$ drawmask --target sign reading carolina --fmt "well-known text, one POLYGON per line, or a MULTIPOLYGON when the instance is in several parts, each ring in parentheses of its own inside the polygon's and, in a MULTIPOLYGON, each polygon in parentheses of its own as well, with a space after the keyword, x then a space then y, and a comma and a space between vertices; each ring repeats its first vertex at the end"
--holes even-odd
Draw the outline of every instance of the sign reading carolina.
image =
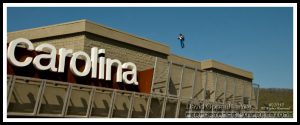
POLYGON ((57 50, 53 45, 45 43, 37 46, 35 49, 32 42, 27 39, 22 38, 18 38, 10 42, 9 45, 7 55, 8 61, 13 65, 17 67, 23 67, 28 66, 31 62, 36 69, 41 70, 49 70, 55 72, 63 73, 65 68, 65 60, 67 56, 71 56, 69 67, 72 73, 77 76, 82 77, 87 76, 91 72, 91 77, 111 81, 111 69, 113 65, 117 67, 116 82, 124 82, 128 84, 138 85, 137 78, 137 69, 135 64, 131 62, 127 62, 122 64, 119 60, 115 59, 105 58, 105 49, 99 49, 96 47, 91 48, 91 56, 84 52, 80 51, 73 53, 72 49, 61 48, 58 50, 59 60, 58 67, 55 66, 56 62, 56 58, 57 50), (24 45, 28 51, 34 51, 41 52, 45 51, 50 53, 40 54, 34 57, 28 57, 23 61, 17 60, 15 56, 15 50, 18 45, 24 45), (85 62, 84 70, 80 71, 76 66, 76 61, 79 59, 83 59, 85 62), (40 61, 44 59, 48 59, 49 61, 48 65, 42 65, 40 61), (131 79, 128 79, 128 76, 131 76, 131 79), (126 71, 121 71, 126 68, 126 71))

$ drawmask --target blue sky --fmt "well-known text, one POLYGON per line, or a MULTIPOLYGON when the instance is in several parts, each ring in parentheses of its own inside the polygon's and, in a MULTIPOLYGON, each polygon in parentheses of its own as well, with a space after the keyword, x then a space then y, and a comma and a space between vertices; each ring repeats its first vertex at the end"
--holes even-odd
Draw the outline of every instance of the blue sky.
POLYGON ((202 61, 200 60, 212 59, 253 72, 254 76, 254 83, 258 83, 261 87, 272 88, 292 88, 293 82, 293 9, 286 7, 250 7, 246 8, 238 7, 178 7, 158 8, 154 7, 144 8, 137 7, 129 8, 122 7, 116 8, 107 7, 87 8, 58 8, 50 7, 46 8, 18 7, 19 8, 8 7, 7 14, 8 32, 25 29, 83 19, 87 19, 97 23, 135 35, 153 40, 169 46, 172 53, 192 59, 202 61), (179 33, 185 34, 185 41, 186 47, 181 50, 179 41, 176 38, 179 33))

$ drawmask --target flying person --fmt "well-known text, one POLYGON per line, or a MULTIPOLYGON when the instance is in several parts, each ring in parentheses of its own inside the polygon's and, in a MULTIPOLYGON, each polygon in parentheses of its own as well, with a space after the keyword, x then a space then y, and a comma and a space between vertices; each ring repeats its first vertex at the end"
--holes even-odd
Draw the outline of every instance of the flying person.
POLYGON ((181 48, 184 48, 184 39, 185 39, 183 34, 180 33, 178 37, 176 38, 179 39, 181 44, 181 48))

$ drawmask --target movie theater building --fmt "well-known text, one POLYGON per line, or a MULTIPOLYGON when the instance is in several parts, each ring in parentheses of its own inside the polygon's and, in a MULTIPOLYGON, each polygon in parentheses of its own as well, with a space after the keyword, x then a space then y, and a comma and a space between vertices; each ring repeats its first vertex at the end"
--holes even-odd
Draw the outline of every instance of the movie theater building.
POLYGON ((80 117, 155 118, 183 118, 188 117, 188 112, 195 111, 199 111, 203 112, 208 111, 214 112, 219 111, 232 111, 257 110, 259 92, 258 94, 259 85, 252 83, 253 75, 251 72, 241 69, 213 60, 198 61, 189 59, 172 54, 169 47, 154 41, 139 37, 94 23, 86 20, 77 21, 17 31, 8 33, 7 50, 7 113, 8 117, 80 117), (222 108, 209 108, 210 107, 205 105, 225 106, 222 108), (229 105, 238 107, 236 108, 224 108, 229 105), (251 107, 251 109, 241 108, 242 106, 251 107), (196 109, 195 106, 201 106, 201 109, 196 109))

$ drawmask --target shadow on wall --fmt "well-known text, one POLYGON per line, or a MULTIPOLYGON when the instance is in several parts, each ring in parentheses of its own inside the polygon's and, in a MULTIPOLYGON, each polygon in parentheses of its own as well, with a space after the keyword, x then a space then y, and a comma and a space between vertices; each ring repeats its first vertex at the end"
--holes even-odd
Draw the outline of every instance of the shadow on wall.
POLYGON ((44 105, 43 103, 41 104, 40 113, 58 114, 60 114, 62 112, 63 104, 64 104, 63 97, 62 97, 58 95, 55 96, 57 100, 58 104, 54 105, 56 104, 52 104, 48 103, 52 101, 49 100, 49 102, 45 95, 43 95, 43 100, 45 103, 44 105))
POLYGON ((104 108, 102 108, 98 106, 94 103, 94 105, 92 111, 92 115, 94 116, 107 117, 108 116, 109 108, 110 108, 109 104, 106 100, 102 100, 103 104, 104 104, 104 108))
MULTIPOLYGON (((170 78, 169 87, 169 94, 173 95, 177 95, 178 94, 176 89, 175 84, 172 79, 173 78, 170 78)), ((179 83, 178 82, 178 84, 179 84, 179 83)))
POLYGON ((28 113, 32 113, 35 105, 36 100, 33 93, 30 92, 26 95, 22 95, 25 97, 21 98, 23 97, 20 95, 15 91, 13 91, 12 95, 11 100, 15 100, 14 101, 10 101, 7 111, 10 112, 17 112, 28 113), (26 99, 22 99, 24 98, 28 98, 26 99), (28 101, 25 100, 29 99, 28 100, 28 101))
POLYGON ((124 101, 122 104, 123 110, 121 109, 117 109, 116 104, 115 106, 113 114, 113 118, 114 117, 126 118, 128 114, 129 109, 124 101))

